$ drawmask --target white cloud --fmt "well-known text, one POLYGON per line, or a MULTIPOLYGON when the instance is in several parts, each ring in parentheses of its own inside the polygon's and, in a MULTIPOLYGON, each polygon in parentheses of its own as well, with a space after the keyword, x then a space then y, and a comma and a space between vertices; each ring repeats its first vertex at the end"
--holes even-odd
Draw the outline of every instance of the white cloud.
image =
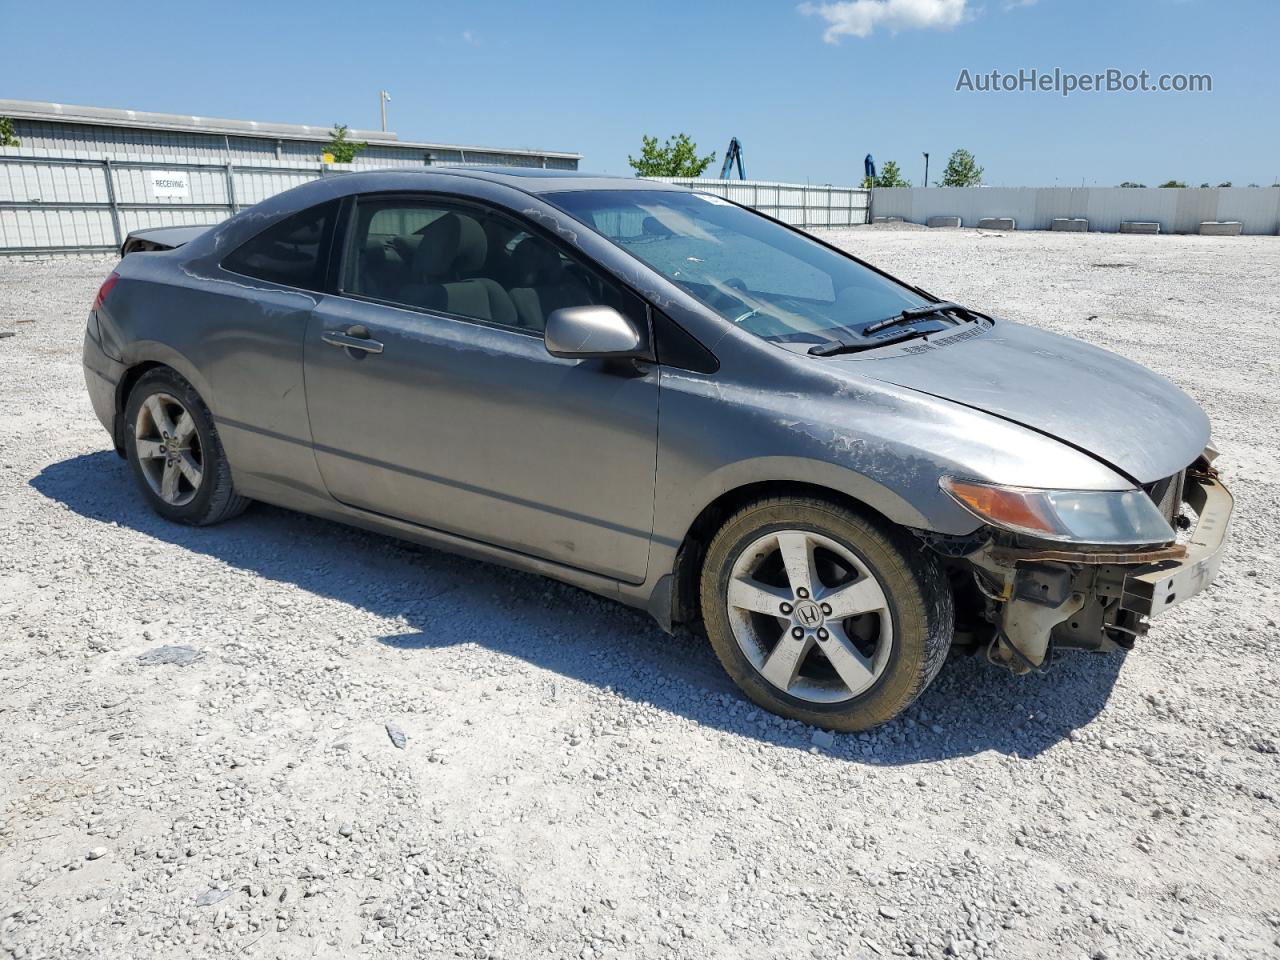
POLYGON ((963 22, 967 17, 966 0, 842 0, 842 2, 820 3, 804 2, 799 8, 803 14, 820 16, 829 23, 823 37, 827 43, 838 43, 841 36, 850 35, 865 38, 878 28, 894 32, 913 29, 951 29, 963 22))
POLYGON ((467 45, 475 46, 479 45, 479 39, 470 29, 466 29, 461 34, 462 38, 467 45))

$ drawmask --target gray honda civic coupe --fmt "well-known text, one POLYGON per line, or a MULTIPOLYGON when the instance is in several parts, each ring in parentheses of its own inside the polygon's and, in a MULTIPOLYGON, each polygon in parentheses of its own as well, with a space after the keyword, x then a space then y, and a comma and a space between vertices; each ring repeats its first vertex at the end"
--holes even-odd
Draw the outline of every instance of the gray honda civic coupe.
POLYGON ((127 254, 101 287, 88 319, 83 358, 91 402, 150 505, 168 520, 197 526, 229 519, 256 499, 555 578, 648 611, 664 629, 703 629, 728 674, 758 706, 832 730, 863 730, 893 719, 926 690, 952 648, 979 652, 1016 673, 1046 669, 1056 650, 1126 651, 1146 632, 1148 619, 1204 589, 1217 573, 1233 502, 1216 474, 1206 414, 1164 378, 1109 352, 930 295, 800 230, 713 195, 655 182, 546 170, 429 167, 328 176, 270 198, 213 227, 151 230, 128 239, 127 254))

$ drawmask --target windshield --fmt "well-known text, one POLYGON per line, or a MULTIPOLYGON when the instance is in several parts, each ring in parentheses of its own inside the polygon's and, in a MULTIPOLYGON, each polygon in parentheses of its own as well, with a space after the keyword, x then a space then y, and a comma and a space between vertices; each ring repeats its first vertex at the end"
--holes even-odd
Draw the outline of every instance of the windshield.
POLYGON ((867 325, 930 302, 908 288, 808 238, 715 196, 699 193, 640 190, 603 190, 552 193, 546 199, 613 241, 739 327, 765 339, 781 343, 818 344, 857 334, 867 325))

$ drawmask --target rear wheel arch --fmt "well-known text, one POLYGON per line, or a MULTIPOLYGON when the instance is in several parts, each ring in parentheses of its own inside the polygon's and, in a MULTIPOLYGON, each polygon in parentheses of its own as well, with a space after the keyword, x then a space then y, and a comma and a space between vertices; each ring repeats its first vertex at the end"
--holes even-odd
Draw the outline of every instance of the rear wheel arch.
POLYGON ((113 436, 117 451, 123 455, 124 447, 122 429, 123 415, 131 393, 138 381, 151 370, 166 368, 176 373, 194 387, 208 408, 215 409, 214 398, 209 384, 194 366, 184 356, 169 348, 153 343, 146 347, 145 353, 127 360, 128 365, 116 387, 115 406, 115 420, 113 436))
POLYGON ((117 454, 123 458, 126 454, 123 431, 124 413, 130 396, 138 381, 150 370, 166 366, 156 361, 143 361, 127 368, 116 385, 112 434, 113 441, 117 454))
POLYGON ((117 415, 123 412, 128 401, 129 396, 133 388, 141 377, 151 369, 167 366, 157 361, 144 361, 127 368, 116 387, 115 410, 117 415))
POLYGON ((179 371, 160 362, 130 369, 137 372, 125 394, 123 410, 117 418, 117 434, 139 486, 156 511, 170 521, 199 526, 220 522, 244 511, 250 501, 236 492, 229 465, 210 411, 199 392, 179 371), (187 489, 181 489, 185 478, 187 489))

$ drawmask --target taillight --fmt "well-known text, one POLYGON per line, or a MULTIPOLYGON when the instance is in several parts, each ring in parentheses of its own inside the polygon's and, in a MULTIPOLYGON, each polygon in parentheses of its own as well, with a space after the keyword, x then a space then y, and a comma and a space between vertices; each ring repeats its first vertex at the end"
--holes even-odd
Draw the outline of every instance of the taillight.
POLYGON ((101 285, 98 291, 93 304, 93 309, 96 310, 104 303, 106 298, 119 280, 120 276, 116 272, 112 272, 104 281, 101 285))

